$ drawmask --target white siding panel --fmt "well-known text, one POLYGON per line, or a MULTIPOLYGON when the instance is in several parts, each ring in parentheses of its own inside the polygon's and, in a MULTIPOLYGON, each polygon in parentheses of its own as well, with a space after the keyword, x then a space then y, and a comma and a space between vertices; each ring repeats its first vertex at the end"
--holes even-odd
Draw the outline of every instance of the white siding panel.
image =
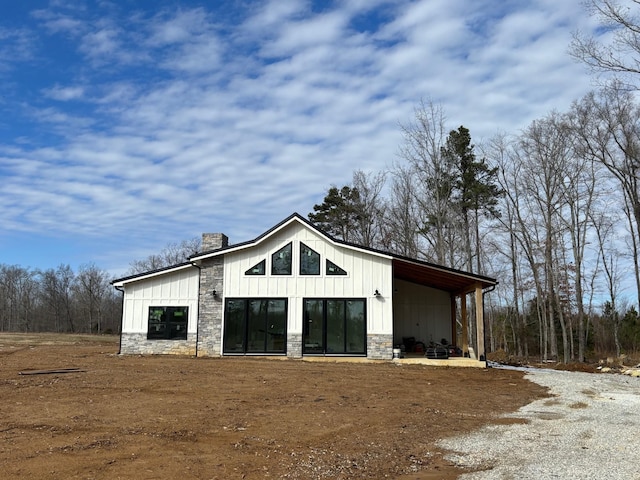
POLYGON ((391 334, 393 330, 392 307, 392 273, 391 260, 370 254, 335 245, 302 224, 294 223, 253 248, 225 254, 225 272, 224 293, 225 297, 279 297, 288 298, 289 311, 288 328, 289 333, 302 333, 302 299, 307 297, 316 298, 367 298, 368 334, 391 334), (292 241, 292 276, 271 276, 271 254, 292 241), (321 272, 319 276, 299 275, 300 241, 320 254, 321 272), (327 259, 347 271, 347 276, 325 276, 325 268, 327 259), (266 276, 248 276, 243 273, 266 258, 266 276), (383 297, 377 298, 373 295, 376 289, 382 293, 383 297))
POLYGON ((188 333, 195 333, 197 325, 198 299, 199 272, 195 267, 154 277, 136 282, 125 284, 123 323, 123 333, 146 333, 148 324, 148 310, 150 306, 189 306, 188 333))
POLYGON ((432 341, 439 342, 443 337, 449 342, 455 342, 455 339, 451 339, 451 304, 450 296, 447 292, 403 281, 397 280, 394 287, 396 291, 394 301, 395 322, 396 326, 394 333, 394 344, 401 343, 402 337, 415 337, 417 341, 427 344, 432 341))

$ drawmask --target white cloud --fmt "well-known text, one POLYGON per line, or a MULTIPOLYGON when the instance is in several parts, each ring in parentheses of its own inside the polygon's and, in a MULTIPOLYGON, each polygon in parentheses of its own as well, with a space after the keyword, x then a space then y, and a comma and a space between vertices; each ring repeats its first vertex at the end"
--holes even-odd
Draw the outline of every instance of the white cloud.
POLYGON ((190 42, 196 37, 210 30, 210 20, 207 11, 202 8, 197 8, 189 10, 181 10, 175 13, 165 11, 155 17, 151 22, 148 29, 150 32, 149 38, 145 42, 154 47, 160 47, 173 44, 180 44, 190 42))
POLYGON ((12 69, 18 64, 33 60, 34 40, 33 34, 24 28, 13 28, 3 27, 0 23, 0 73, 12 69))
POLYGON ((84 97, 85 88, 81 86, 74 86, 64 87, 57 85, 53 87, 43 90, 43 94, 47 97, 60 101, 66 101, 80 99, 84 97))

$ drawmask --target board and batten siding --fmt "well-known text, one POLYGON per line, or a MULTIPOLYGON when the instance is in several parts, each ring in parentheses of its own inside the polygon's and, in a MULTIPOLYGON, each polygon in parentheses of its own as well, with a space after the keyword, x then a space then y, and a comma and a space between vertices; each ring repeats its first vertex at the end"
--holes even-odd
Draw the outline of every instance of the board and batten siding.
POLYGON ((124 285, 123 318, 122 329, 123 333, 147 333, 148 325, 148 314, 150 306, 185 306, 189 307, 187 333, 196 335, 197 329, 199 270, 194 267, 188 267, 178 271, 129 283, 124 285))
POLYGON ((448 292, 427 287, 396 279, 395 285, 394 306, 395 329, 394 336, 394 344, 402 344, 402 337, 415 337, 416 341, 422 342, 427 345, 431 342, 439 342, 444 338, 450 343, 455 343, 456 339, 451 338, 452 331, 451 324, 451 298, 448 292))
POLYGON ((392 302, 392 266, 391 259, 333 243, 317 233, 299 223, 293 223, 249 249, 225 254, 225 269, 224 296, 228 298, 288 298, 288 334, 302 334, 303 298, 366 298, 367 318, 367 334, 391 335, 393 331, 392 302), (292 275, 271 276, 271 255, 292 241, 292 275), (300 241, 320 255, 320 275, 300 275, 300 241), (246 271, 266 258, 266 274, 262 276, 254 275, 244 275, 246 271), (327 259, 334 263, 346 271, 347 275, 335 275, 327 276, 325 271, 327 259), (373 296, 376 289, 381 293, 380 297, 373 296))

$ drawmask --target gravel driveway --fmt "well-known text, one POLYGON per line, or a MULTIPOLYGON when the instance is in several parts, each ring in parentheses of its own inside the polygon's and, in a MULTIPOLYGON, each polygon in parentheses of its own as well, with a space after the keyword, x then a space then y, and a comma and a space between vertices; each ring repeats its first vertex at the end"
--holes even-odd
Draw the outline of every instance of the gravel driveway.
POLYGON ((507 417, 526 419, 527 423, 489 426, 473 434, 444 440, 438 445, 452 452, 447 458, 458 465, 474 469, 483 467, 487 470, 461 475, 461 480, 492 479, 605 479, 640 480, 640 378, 611 374, 595 374, 537 369, 526 369, 528 380, 550 388, 553 397, 533 402, 507 417))

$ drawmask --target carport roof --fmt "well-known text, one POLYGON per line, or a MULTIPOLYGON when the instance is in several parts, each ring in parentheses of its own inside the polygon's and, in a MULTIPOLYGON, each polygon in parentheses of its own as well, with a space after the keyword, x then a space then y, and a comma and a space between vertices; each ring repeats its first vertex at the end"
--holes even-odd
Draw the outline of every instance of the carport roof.
POLYGON ((461 294, 471 292, 477 287, 486 288, 494 286, 498 283, 495 279, 488 277, 449 268, 413 259, 403 257, 393 256, 393 264, 394 278, 399 279, 445 291, 454 294, 461 294))

